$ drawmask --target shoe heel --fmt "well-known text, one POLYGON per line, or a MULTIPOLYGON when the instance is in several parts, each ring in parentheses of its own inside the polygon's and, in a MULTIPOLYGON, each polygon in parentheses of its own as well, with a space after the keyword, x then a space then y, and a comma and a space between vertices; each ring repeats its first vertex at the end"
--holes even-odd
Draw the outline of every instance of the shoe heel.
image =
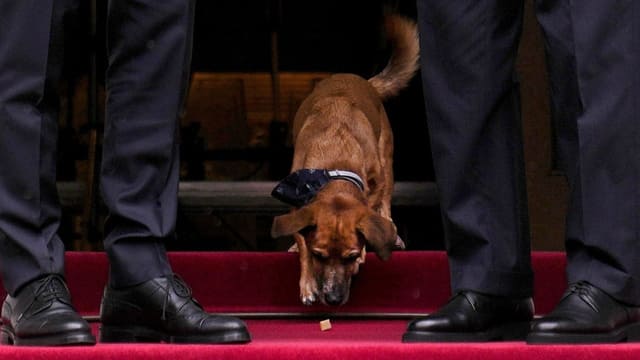
POLYGON ((9 331, 4 328, 4 325, 1 329, 0 327, 0 344, 7 345, 13 345, 14 343, 13 338, 10 334, 9 331))
POLYGON ((99 341, 102 343, 156 343, 165 341, 164 336, 153 331, 147 329, 136 327, 105 326, 104 326, 104 325, 100 327, 99 341))

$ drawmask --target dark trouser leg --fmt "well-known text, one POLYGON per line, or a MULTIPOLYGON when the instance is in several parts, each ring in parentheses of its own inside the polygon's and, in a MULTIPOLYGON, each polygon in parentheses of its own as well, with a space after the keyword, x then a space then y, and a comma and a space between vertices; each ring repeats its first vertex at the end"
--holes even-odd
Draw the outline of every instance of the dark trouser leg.
POLYGON ((421 39, 421 66, 428 123, 445 230, 445 239, 451 267, 452 288, 454 292, 464 289, 495 295, 532 296, 532 273, 530 265, 530 245, 524 171, 518 81, 515 71, 515 62, 523 14, 522 1, 506 0, 419 0, 417 4, 421 39))
POLYGON ((164 1, 148 0, 111 0, 109 4, 108 23, 108 39, 109 67, 107 73, 107 110, 101 179, 101 188, 105 202, 110 211, 106 224, 105 248, 111 263, 110 281, 113 286, 124 286, 137 284, 153 278, 171 273, 163 242, 174 237, 176 218, 179 174, 178 131, 178 118, 182 109, 189 72, 194 2, 181 0, 164 1))
POLYGON ((621 301, 640 306, 640 230, 638 224, 640 217, 640 110, 637 102, 640 97, 640 83, 638 68, 640 64, 640 3, 632 0, 614 1, 592 0, 573 1, 565 0, 538 0, 538 17, 545 34, 551 83, 552 112, 557 127, 559 155, 570 184, 570 198, 567 228, 568 281, 572 282, 586 280, 621 301))
POLYGON ((63 245, 57 234, 60 221, 60 211, 56 187, 57 95, 55 90, 60 76, 62 57, 62 32, 63 16, 68 5, 64 1, 42 0, 1 1, 0 4, 0 115, 0 190, 0 270, 7 291, 13 295, 20 286, 47 273, 63 273, 64 252, 63 245))

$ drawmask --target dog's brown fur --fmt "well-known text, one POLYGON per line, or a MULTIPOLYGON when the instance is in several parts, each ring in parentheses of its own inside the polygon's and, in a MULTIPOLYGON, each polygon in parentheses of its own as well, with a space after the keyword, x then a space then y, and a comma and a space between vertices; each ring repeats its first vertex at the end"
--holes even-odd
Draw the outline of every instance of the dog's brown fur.
POLYGON ((387 17, 385 27, 394 49, 390 61, 383 71, 368 80, 353 74, 336 74, 320 82, 299 108, 293 123, 294 155, 291 171, 308 168, 334 170, 347 170, 358 174, 365 182, 364 192, 351 182, 333 180, 323 187, 310 203, 287 214, 275 217, 272 226, 272 237, 294 235, 301 267, 300 294, 303 303, 309 305, 317 301, 329 305, 342 305, 348 300, 352 274, 356 274, 366 255, 365 244, 382 259, 388 259, 393 249, 405 246, 398 237, 391 216, 391 200, 394 184, 392 167, 393 149, 393 134, 382 101, 396 94, 406 86, 417 70, 418 50, 417 30, 414 22, 398 15, 387 17))

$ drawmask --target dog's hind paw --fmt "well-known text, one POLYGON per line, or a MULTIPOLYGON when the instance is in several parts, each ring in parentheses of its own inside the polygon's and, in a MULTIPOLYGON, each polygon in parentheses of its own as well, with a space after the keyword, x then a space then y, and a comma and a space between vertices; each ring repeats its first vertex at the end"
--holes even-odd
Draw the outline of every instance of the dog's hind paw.
POLYGON ((299 252, 299 249, 297 243, 294 243, 288 250, 288 252, 299 252))

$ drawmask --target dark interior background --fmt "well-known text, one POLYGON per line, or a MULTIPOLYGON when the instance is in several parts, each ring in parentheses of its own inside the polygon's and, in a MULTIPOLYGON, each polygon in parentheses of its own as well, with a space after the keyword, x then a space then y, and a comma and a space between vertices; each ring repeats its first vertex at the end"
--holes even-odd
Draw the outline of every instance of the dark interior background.
MULTIPOLYGON (((192 73, 268 73, 274 70, 273 34, 277 35, 277 69, 282 72, 349 72, 368 78, 382 69, 387 62, 390 49, 384 35, 381 19, 386 12, 397 12, 415 18, 415 3, 411 1, 321 1, 259 0, 215 1, 199 0, 196 5, 192 67, 192 73)), ((170 250, 280 250, 288 246, 269 237, 271 217, 257 214, 197 214, 179 213, 178 240, 167 244, 170 250)), ((395 136, 394 170, 397 181, 434 181, 419 75, 401 95, 387 102, 386 106, 395 136)), ((106 23, 107 0, 97 0, 96 23, 96 38, 92 40, 88 31, 91 25, 89 2, 83 2, 67 19, 66 83, 62 90, 65 101, 77 101, 78 86, 88 75, 91 49, 96 53, 98 89, 103 89, 106 60, 104 40, 106 23)), ((69 158, 84 159, 87 153, 87 134, 96 129, 101 130, 103 118, 103 103, 99 101, 96 122, 80 120, 80 126, 70 111, 61 121, 59 156, 59 178, 63 181, 83 181, 85 176, 69 158)), ((411 249, 438 249, 442 247, 438 207, 409 207, 394 209, 394 217, 411 249)), ((277 180, 287 174, 291 159, 291 148, 267 159, 271 169, 266 180, 277 180)), ((190 151, 204 140, 185 135, 191 129, 182 129, 184 146, 183 163, 197 161, 190 151)), ((65 239, 78 238, 78 215, 69 214, 61 231, 65 239)), ((101 229, 96 229, 89 240, 92 248, 100 247, 101 229)), ((107 214, 101 206, 96 228, 107 214)), ((281 133, 269 139, 272 144, 285 137, 281 133)), ((209 143, 215 143, 215 139, 205 139, 209 143)), ((73 241, 68 244, 73 249, 73 241)))
MULTIPOLYGON (((215 1, 198 0, 196 7, 192 69, 193 73, 270 73, 273 67, 272 34, 277 34, 277 68, 283 72, 351 72, 368 78, 384 67, 390 50, 382 28, 382 15, 389 10, 415 18, 415 0, 324 1, 258 0, 215 1)), ((537 249, 553 250, 562 248, 566 187, 564 179, 554 168, 543 43, 533 12, 533 0, 526 0, 525 20, 518 62, 522 80, 522 99, 523 125, 533 247, 537 249)), ((104 31, 107 0, 97 0, 97 33, 94 40, 89 35, 90 22, 89 1, 84 2, 70 15, 66 25, 67 35, 65 82, 61 86, 61 104, 63 109, 76 107, 86 89, 86 80, 91 49, 95 50, 97 66, 98 98, 96 121, 92 122, 85 107, 81 112, 62 111, 60 116, 59 177, 61 181, 85 181, 88 170, 79 165, 88 158, 87 139, 92 130, 100 131, 103 118, 102 88, 105 65, 104 31)), ((282 250, 285 245, 268 237, 271 217, 253 214, 190 214, 180 212, 178 226, 178 240, 168 244, 169 250, 282 250)), ((394 170, 397 181, 417 181, 432 182, 434 178, 419 73, 401 94, 385 103, 393 129, 395 141, 394 170)), ((438 206, 394 208, 393 215, 410 249, 443 249, 442 232, 438 206)), ((271 170, 263 180, 274 181, 285 175, 290 164, 291 149, 283 142, 289 129, 275 126, 269 134, 269 141, 283 147, 277 156, 267 155, 265 159, 271 170)), ((61 232, 70 250, 78 243, 84 219, 79 214, 66 210, 61 232)), ((192 129, 183 128, 181 134, 184 147, 182 162, 198 165, 199 157, 189 150, 201 148, 202 140, 192 134, 192 129)), ((101 247, 101 228, 98 220, 95 233, 88 240, 92 249, 101 247)), ((98 208, 100 220, 105 216, 105 208, 98 208)), ((230 155, 237 157, 245 153, 241 151, 230 155)), ((246 152, 247 156, 256 156, 255 152, 246 152)), ((205 141, 215 144, 215 137, 205 141)))

